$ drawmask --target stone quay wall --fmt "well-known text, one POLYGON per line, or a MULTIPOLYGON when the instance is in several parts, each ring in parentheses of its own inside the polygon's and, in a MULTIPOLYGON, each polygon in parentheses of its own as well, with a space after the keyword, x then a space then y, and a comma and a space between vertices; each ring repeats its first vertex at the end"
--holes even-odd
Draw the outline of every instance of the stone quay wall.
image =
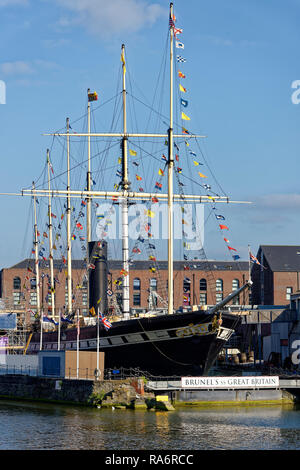
POLYGON ((154 398, 154 394, 150 394, 144 393, 143 388, 140 383, 142 379, 107 380, 103 381, 50 378, 26 376, 27 375, 9 375, 0 375, 0 398, 50 402, 92 406, 121 404, 125 406, 134 408, 135 401, 146 398, 154 398))

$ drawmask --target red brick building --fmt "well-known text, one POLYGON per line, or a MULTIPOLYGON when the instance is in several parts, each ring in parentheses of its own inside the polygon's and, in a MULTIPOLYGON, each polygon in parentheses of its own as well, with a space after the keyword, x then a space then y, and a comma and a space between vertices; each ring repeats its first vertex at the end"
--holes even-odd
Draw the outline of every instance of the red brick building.
POLYGON ((290 301, 291 295, 299 291, 300 287, 300 246, 272 245, 261 245, 256 256, 261 265, 254 264, 252 268, 251 274, 253 282, 252 295, 253 304, 260 305, 287 305, 290 301))
MULTIPOLYGON (((174 261, 174 305, 175 309, 192 305, 213 305, 221 300, 234 290, 243 285, 248 278, 248 262, 208 261, 193 260, 187 270, 184 261, 174 261)), ((167 295, 167 262, 156 262, 156 271, 151 273, 150 269, 153 263, 141 260, 132 262, 130 268, 130 302, 132 311, 148 310, 154 307, 165 308, 167 295)), ((34 260, 27 259, 11 267, 3 269, 0 273, 0 296, 9 308, 29 309, 35 311, 37 303, 36 294, 36 281, 34 271, 34 260)), ((72 260, 73 309, 78 308, 84 316, 88 316, 87 293, 87 274, 82 260, 72 260)), ((110 306, 122 303, 122 286, 118 281, 123 282, 121 273, 122 261, 108 260, 108 285, 115 295, 110 300, 110 306), (113 305, 113 298, 116 300, 113 305)), ((61 260, 54 260, 55 294, 55 308, 62 308, 67 305, 66 268, 61 266, 61 260)), ((40 261, 40 291, 41 305, 44 311, 51 308, 51 295, 48 294, 50 269, 47 261, 40 261)), ((234 300, 235 304, 249 304, 249 298, 247 293, 243 293, 241 297, 234 300)))

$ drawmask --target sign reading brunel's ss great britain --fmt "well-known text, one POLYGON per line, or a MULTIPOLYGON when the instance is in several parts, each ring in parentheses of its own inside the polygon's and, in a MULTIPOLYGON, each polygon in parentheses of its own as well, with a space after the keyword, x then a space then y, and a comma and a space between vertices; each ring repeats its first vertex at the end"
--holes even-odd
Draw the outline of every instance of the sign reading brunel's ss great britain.
POLYGON ((201 377, 182 377, 181 382, 181 386, 184 388, 211 389, 213 388, 224 389, 228 389, 253 388, 277 388, 279 385, 279 376, 253 376, 231 377, 201 377))

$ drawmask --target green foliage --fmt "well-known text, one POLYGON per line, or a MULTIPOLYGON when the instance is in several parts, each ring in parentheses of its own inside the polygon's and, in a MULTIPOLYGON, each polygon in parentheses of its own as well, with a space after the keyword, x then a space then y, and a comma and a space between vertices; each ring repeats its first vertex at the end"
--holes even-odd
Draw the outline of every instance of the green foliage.
POLYGON ((90 395, 89 399, 89 403, 95 406, 101 405, 102 402, 106 394, 103 392, 94 392, 90 395))

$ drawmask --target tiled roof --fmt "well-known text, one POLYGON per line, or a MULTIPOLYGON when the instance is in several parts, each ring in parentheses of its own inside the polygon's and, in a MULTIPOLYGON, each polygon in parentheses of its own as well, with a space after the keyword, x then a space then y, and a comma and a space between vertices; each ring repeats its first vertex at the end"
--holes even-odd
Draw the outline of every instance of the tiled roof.
MULTIPOLYGON (((183 270, 184 266, 187 265, 192 269, 199 270, 239 270, 243 271, 248 270, 249 267, 248 262, 243 261, 237 262, 223 261, 207 260, 209 261, 195 260, 190 260, 188 261, 174 261, 174 270, 183 270)), ((135 270, 148 270, 150 266, 154 266, 153 262, 146 260, 135 260, 130 265, 130 269, 135 270)), ((35 263, 33 259, 25 259, 20 262, 7 269, 26 269, 29 267, 33 268, 35 263)), ((108 259, 108 265, 109 269, 122 269, 122 260, 112 260, 108 259)), ((82 260, 74 259, 72 262, 72 269, 85 269, 85 262, 82 260)), ((167 268, 167 261, 159 261, 154 263, 157 269, 166 270, 167 268)), ((61 259, 53 259, 54 269, 60 269, 63 265, 61 259)), ((46 269, 49 265, 49 261, 42 260, 40 263, 40 269, 46 269)))
POLYGON ((300 272, 300 246, 276 245, 261 245, 260 248, 263 252, 269 266, 272 271, 279 271, 286 272, 290 271, 295 272, 300 272))

